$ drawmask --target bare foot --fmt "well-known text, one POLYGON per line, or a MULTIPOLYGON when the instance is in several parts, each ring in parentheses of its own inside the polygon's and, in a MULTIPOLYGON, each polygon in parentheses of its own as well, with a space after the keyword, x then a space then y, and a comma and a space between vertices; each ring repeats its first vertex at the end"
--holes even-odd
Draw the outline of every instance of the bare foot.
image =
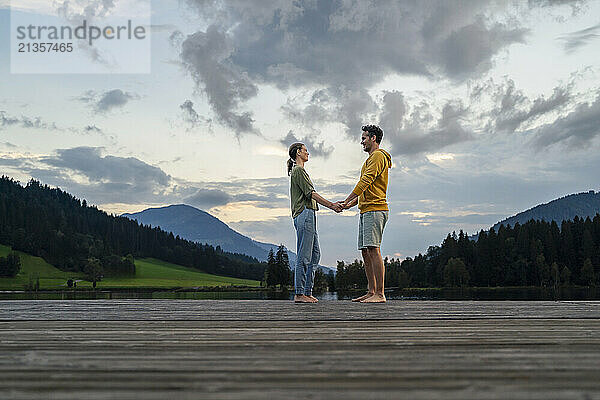
POLYGON ((297 303, 313 303, 314 301, 310 299, 310 297, 303 295, 295 295, 294 298, 294 302, 297 303))
POLYGON ((353 299, 350 301, 355 302, 361 302, 361 301, 366 299, 372 296, 373 296, 374 293, 371 293, 369 292, 364 295, 353 299))
POLYGON ((307 296, 307 297, 313 301, 311 302, 317 303, 319 300, 315 297, 311 295, 307 296))
POLYGON ((378 294, 373 294, 373 295, 359 302, 364 303, 385 303, 386 301, 386 299, 384 295, 378 294))

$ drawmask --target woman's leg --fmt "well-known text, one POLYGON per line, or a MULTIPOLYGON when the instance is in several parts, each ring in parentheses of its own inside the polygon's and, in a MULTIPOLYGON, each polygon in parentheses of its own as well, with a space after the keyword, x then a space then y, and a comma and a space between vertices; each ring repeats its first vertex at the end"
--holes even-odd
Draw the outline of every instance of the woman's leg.
POLYGON ((314 214, 314 210, 305 209, 297 218, 296 222, 297 236, 297 257, 294 276, 295 278, 295 295, 304 295, 306 289, 307 273, 308 268, 311 262, 312 250, 314 243, 314 224, 311 217, 311 210, 314 214))
POLYGON ((309 265, 307 272, 307 280, 305 288, 305 295, 312 296, 312 291, 314 284, 314 278, 318 264, 320 260, 320 248, 317 231, 315 229, 311 258, 311 262, 309 265))

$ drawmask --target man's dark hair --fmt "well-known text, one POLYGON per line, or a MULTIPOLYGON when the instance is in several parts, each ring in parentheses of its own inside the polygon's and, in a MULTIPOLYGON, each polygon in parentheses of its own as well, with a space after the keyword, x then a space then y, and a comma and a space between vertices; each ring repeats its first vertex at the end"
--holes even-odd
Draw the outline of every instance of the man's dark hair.
POLYGON ((368 132, 369 136, 376 136, 376 141, 379 145, 380 144, 383 136, 383 132, 382 129, 375 125, 366 125, 361 127, 363 132, 368 132))

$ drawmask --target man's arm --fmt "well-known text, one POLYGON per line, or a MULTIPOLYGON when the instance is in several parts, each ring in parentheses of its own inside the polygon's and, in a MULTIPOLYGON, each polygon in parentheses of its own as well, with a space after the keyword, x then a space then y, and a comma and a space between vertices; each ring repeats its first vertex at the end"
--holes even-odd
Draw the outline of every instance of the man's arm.
MULTIPOLYGON (((381 152, 376 152, 367 161, 366 167, 362 173, 360 178, 358 182, 352 192, 356 196, 360 196, 376 179, 387 166, 387 162, 385 158, 381 152)), ((345 200, 351 200, 350 196, 345 200)))
POLYGON ((353 207, 358 204, 358 196, 357 196, 353 193, 352 192, 344 202, 341 202, 341 204, 344 209, 348 209, 353 207))

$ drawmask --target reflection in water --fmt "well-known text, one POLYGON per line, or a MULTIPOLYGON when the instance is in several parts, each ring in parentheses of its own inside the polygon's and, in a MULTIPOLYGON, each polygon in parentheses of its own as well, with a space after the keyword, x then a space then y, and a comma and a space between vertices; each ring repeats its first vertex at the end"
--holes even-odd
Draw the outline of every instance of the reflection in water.
MULTIPOLYGON (((600 300, 600 288, 578 287, 568 287, 559 289, 530 287, 518 288, 438 288, 390 290, 385 292, 388 300, 551 300, 600 300)), ((8 291, 0 292, 0 300, 57 300, 124 299, 162 299, 217 300, 292 300, 294 291, 216 291, 212 292, 196 291, 138 291, 134 292, 118 291, 80 291, 66 290, 51 292, 26 292, 8 291)), ((348 300, 364 293, 360 290, 316 293, 316 297, 323 301, 348 300)))

